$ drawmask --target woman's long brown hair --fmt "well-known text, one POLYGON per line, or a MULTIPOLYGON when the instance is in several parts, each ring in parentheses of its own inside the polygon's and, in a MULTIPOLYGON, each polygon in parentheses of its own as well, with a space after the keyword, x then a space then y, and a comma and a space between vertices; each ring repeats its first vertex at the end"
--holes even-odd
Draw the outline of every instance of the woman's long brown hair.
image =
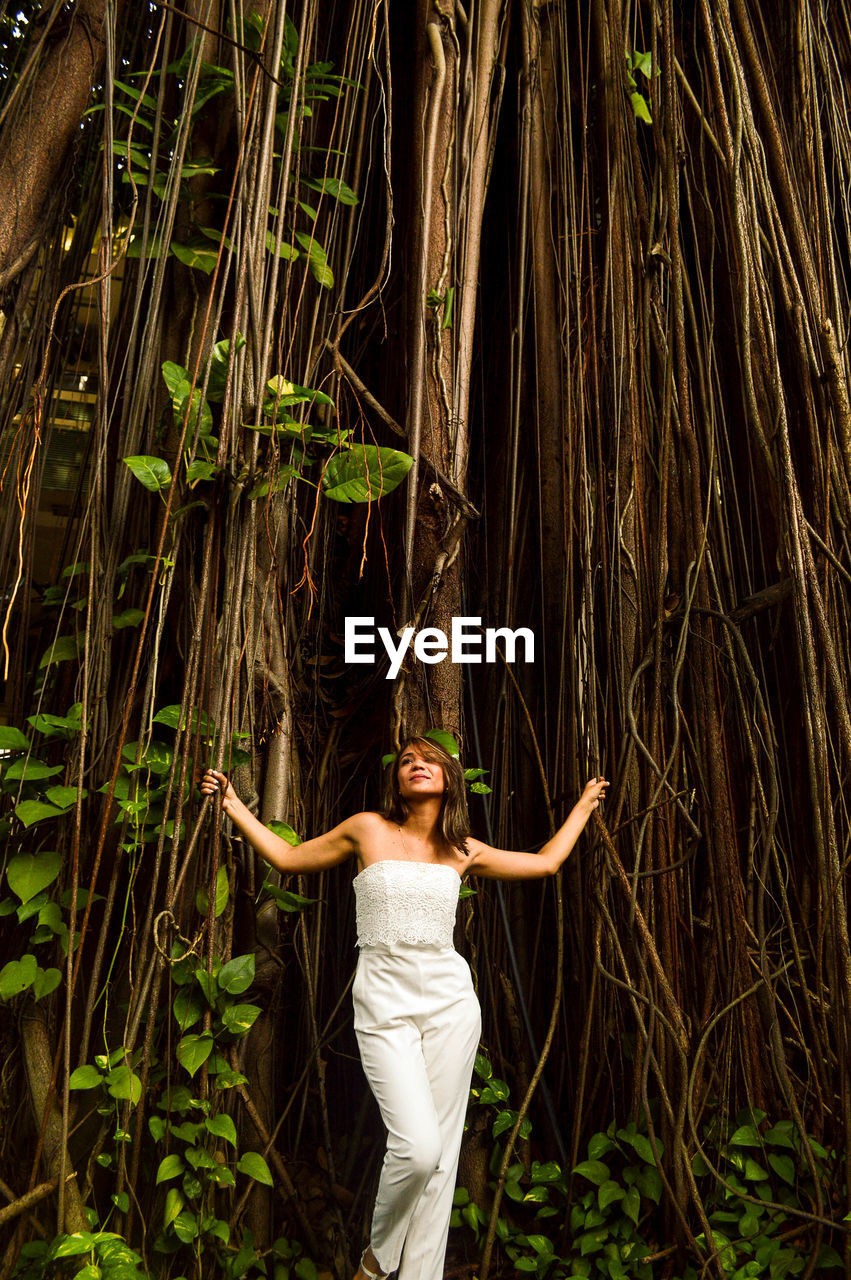
POLYGON ((410 813, 410 808, 400 792, 398 780, 399 763, 406 750, 414 747, 424 760, 441 765, 444 773, 445 787, 438 822, 441 835, 449 847, 459 849, 466 853, 466 840, 470 834, 470 829, 464 773, 459 759, 452 756, 434 741, 419 735, 406 740, 389 768, 385 789, 383 815, 390 821, 403 825, 410 813))

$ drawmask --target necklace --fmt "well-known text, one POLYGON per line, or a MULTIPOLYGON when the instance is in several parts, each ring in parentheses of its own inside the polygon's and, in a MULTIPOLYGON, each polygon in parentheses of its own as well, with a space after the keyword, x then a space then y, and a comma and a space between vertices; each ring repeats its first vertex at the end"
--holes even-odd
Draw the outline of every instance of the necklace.
POLYGON ((407 847, 401 825, 397 824, 397 826, 403 850, 406 860, 411 861, 415 861, 411 857, 407 847))

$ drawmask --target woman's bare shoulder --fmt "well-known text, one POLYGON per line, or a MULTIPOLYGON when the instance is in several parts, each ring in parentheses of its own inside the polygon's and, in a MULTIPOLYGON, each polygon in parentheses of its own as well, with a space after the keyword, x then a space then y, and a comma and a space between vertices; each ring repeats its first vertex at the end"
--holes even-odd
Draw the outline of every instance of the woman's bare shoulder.
POLYGON ((381 813, 374 811, 364 811, 351 815, 346 821, 346 826, 353 836, 359 840, 368 838, 372 835, 386 832, 390 825, 381 813))

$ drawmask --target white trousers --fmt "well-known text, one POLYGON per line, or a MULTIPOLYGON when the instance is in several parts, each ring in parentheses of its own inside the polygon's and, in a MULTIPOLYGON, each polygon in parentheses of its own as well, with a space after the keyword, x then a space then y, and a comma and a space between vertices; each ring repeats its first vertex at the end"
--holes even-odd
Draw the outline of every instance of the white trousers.
POLYGON ((468 965, 454 949, 399 944, 361 948, 353 990, 355 1029, 365 1074, 378 1103, 388 1136, 372 1223, 370 1245, 382 1273, 399 1269, 399 1280, 441 1280, 470 1081, 481 1030, 481 1016, 468 965))

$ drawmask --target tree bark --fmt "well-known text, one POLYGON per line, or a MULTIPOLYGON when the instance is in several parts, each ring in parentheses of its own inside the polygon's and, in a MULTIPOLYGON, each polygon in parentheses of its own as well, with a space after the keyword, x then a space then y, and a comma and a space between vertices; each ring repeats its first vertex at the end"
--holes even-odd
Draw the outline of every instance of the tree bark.
POLYGON ((89 102, 93 83, 102 67, 105 49, 105 0, 78 0, 66 24, 57 24, 46 43, 43 55, 34 66, 31 85, 21 86, 20 101, 0 136, 0 288, 6 287, 26 265, 38 247, 42 210, 60 183, 72 144, 79 131, 81 117, 89 102))
MULTIPOLYGON (((44 1011, 40 1005, 30 1005, 22 1015, 21 1026, 25 1062, 36 1131, 41 1132, 43 1126, 42 1161, 48 1178, 58 1181, 62 1167, 62 1120, 55 1095, 50 1088, 53 1071, 53 1061, 47 1031, 44 1011)), ((89 1226, 85 1213, 76 1177, 69 1177, 66 1182, 64 1200, 64 1229, 68 1234, 88 1230, 89 1226)), ((71 1167, 66 1155, 65 1166, 67 1170, 71 1167)))

